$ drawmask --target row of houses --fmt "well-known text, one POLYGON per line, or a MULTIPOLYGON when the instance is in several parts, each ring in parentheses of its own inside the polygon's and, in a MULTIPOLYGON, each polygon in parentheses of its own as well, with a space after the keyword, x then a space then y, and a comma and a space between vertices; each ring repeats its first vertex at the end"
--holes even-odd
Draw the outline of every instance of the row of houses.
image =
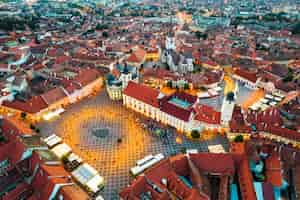
POLYGON ((291 82, 286 82, 285 83, 284 78, 288 76, 287 73, 281 72, 284 73, 280 76, 281 75, 277 75, 273 74, 276 72, 270 72, 266 70, 258 71, 260 70, 247 70, 242 68, 238 68, 234 70, 233 78, 234 78, 238 81, 243 84, 247 87, 251 89, 254 89, 261 88, 268 92, 269 93, 278 93, 284 95, 285 95, 297 89, 296 84, 290 81, 291 82))
POLYGON ((6 114, 11 114, 19 116, 22 114, 26 113, 26 118, 27 118, 33 121, 38 121, 42 119, 44 115, 55 110, 63 108, 69 104, 74 103, 83 98, 92 94, 101 88, 103 84, 103 78, 100 72, 95 69, 90 69, 86 68, 79 71, 73 79, 59 78, 56 79, 60 81, 61 85, 53 88, 39 95, 33 96, 27 99, 9 98, 2 101, 1 106, 1 113, 6 114))
POLYGON ((231 134, 234 136, 241 134, 245 134, 250 135, 255 133, 259 135, 264 138, 266 138, 285 144, 291 144, 292 146, 299 147, 300 143, 300 135, 298 131, 285 128, 279 112, 278 108, 269 108, 264 111, 248 111, 247 113, 243 113, 241 107, 235 106, 232 118, 229 124, 231 134))

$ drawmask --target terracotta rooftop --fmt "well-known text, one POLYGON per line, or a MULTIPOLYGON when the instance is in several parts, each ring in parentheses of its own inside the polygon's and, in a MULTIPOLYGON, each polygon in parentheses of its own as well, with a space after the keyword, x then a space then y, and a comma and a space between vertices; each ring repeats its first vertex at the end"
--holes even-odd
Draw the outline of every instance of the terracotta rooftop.
POLYGON ((95 80, 101 75, 99 71, 95 69, 91 69, 92 68, 88 69, 84 69, 80 71, 79 72, 77 75, 72 81, 79 83, 82 87, 85 86, 95 80))
POLYGON ((239 76, 243 78, 252 82, 252 83, 256 83, 256 82, 258 78, 257 76, 257 72, 253 72, 239 68, 237 69, 236 69, 234 73, 238 76, 239 76))
POLYGON ((265 162, 266 164, 266 174, 267 182, 270 182, 273 186, 277 187, 281 187, 282 186, 282 182, 283 176, 282 178, 281 170, 282 170, 280 161, 279 156, 274 153, 272 153, 271 156, 268 157, 265 162))
POLYGON ((148 78, 146 77, 151 77, 160 79, 165 80, 177 80, 179 77, 175 74, 167 70, 158 68, 152 69, 154 68, 147 68, 144 70, 143 77, 148 78))
POLYGON ((5 101, 4 101, 2 105, 8 107, 19 110, 29 113, 34 114, 32 113, 37 113, 42 110, 46 108, 47 108, 48 105, 47 104, 43 99, 41 96, 35 96, 25 102, 17 100, 11 101, 13 102, 5 101))
POLYGON ((45 93, 41 95, 41 96, 45 102, 49 105, 50 105, 66 97, 67 97, 67 95, 63 89, 59 87, 55 87, 57 88, 52 89, 45 93))
POLYGON ((220 124, 221 117, 221 113, 216 111, 211 107, 204 105, 197 104, 194 109, 195 109, 196 113, 195 119, 199 121, 201 121, 210 124, 220 124))
POLYGON ((246 158, 244 158, 241 163, 238 170, 238 174, 240 190, 242 197, 243 200, 257 200, 256 195, 253 183, 253 179, 249 166, 248 159, 246 158))
POLYGON ((139 48, 133 52, 127 60, 127 62, 132 63, 139 63, 143 62, 144 59, 146 55, 146 51, 143 49, 139 48))
POLYGON ((131 97, 143 102, 147 104, 151 105, 155 107, 159 107, 158 102, 159 91, 151 88, 144 85, 140 84, 130 81, 128 84, 128 85, 123 92, 123 94, 124 94, 131 97))
POLYGON ((235 171, 234 161, 232 155, 228 154, 224 154, 218 153, 220 154, 206 153, 199 153, 197 154, 190 154, 190 158, 200 170, 200 171, 208 173, 217 173, 224 174, 233 175, 235 171))
MULTIPOLYGON (((190 189, 178 176, 193 176, 194 171, 190 167, 186 155, 176 155, 160 162, 156 165, 148 170, 142 175, 137 177, 130 185, 121 191, 120 196, 124 199, 140 199, 140 195, 146 192, 150 192, 153 200, 168 200, 172 199, 171 194, 178 198, 182 199, 191 200, 206 200, 210 198, 202 191, 198 191, 194 185, 190 189), (156 187, 160 188, 161 192, 157 192, 157 190, 153 190, 152 184, 156 185, 156 187), (163 185, 163 179, 167 180, 167 185, 163 185)), ((230 175, 234 174, 235 169, 232 155, 228 154, 197 153, 199 154, 190 154, 191 162, 195 164, 196 168, 202 173, 214 173, 212 174, 218 173, 221 175, 227 174, 230 175)))

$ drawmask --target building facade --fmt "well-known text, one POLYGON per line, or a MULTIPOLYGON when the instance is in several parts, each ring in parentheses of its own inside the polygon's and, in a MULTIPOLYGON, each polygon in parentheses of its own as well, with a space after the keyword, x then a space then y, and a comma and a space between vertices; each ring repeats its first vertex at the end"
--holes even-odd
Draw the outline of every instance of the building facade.
POLYGON ((200 124, 194 122, 195 112, 193 106, 198 102, 197 97, 192 96, 181 92, 177 92, 174 94, 168 96, 164 95, 157 90, 148 87, 143 85, 132 82, 129 82, 128 87, 124 90, 123 95, 123 105, 133 110, 153 119, 154 120, 173 127, 179 131, 188 133, 195 129, 199 128, 200 124))

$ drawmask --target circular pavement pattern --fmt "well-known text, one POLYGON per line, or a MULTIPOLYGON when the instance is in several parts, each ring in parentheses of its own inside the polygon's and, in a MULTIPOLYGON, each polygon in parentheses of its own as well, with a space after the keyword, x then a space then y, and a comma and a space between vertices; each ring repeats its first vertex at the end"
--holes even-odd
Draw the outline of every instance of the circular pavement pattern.
POLYGON ((166 142, 152 134, 141 125, 140 119, 145 119, 142 115, 136 113, 122 106, 121 102, 114 102, 109 99, 105 91, 101 91, 97 96, 86 99, 76 104, 69 106, 63 114, 58 118, 48 122, 44 122, 39 124, 42 136, 46 137, 54 133, 62 137, 64 142, 68 144, 72 148, 73 152, 77 154, 87 162, 98 170, 101 176, 105 177, 105 188, 101 193, 106 200, 114 199, 118 199, 118 192, 123 188, 129 184, 132 178, 129 172, 130 168, 134 166, 136 161, 147 155, 152 154, 162 153, 167 156, 179 153, 183 148, 190 149, 197 149, 200 151, 208 151, 207 146, 211 144, 221 144, 228 150, 228 142, 225 138, 218 136, 209 141, 195 141, 187 140, 181 133, 170 133, 166 142), (98 137, 93 134, 94 129, 108 129, 108 134, 104 137, 98 137), (181 136, 181 143, 176 143, 181 136))

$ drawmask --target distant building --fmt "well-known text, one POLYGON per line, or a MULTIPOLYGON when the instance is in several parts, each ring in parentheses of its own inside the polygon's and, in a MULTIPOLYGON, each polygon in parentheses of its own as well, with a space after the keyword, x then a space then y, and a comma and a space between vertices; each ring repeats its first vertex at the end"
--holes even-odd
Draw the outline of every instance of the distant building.
POLYGON ((251 89, 255 89, 257 88, 259 79, 258 80, 257 72, 245 71, 247 70, 241 69, 236 69, 233 76, 234 78, 243 84, 247 87, 251 89))
POLYGON ((145 60, 148 61, 152 62, 156 62, 160 59, 160 55, 161 53, 160 49, 156 48, 150 48, 152 49, 147 49, 146 58, 145 60))
POLYGON ((170 34, 167 35, 165 42, 165 46, 166 50, 174 50, 175 52, 176 48, 176 42, 175 35, 170 33, 170 34))
POLYGON ((147 53, 144 49, 137 47, 137 49, 134 49, 130 56, 127 58, 126 62, 130 65, 134 66, 138 68, 140 68, 142 64, 146 61, 147 53))
POLYGON ((8 92, 22 92, 26 90, 28 86, 28 84, 26 80, 26 77, 25 76, 19 77, 21 76, 12 76, 8 78, 7 81, 6 87, 8 92))

